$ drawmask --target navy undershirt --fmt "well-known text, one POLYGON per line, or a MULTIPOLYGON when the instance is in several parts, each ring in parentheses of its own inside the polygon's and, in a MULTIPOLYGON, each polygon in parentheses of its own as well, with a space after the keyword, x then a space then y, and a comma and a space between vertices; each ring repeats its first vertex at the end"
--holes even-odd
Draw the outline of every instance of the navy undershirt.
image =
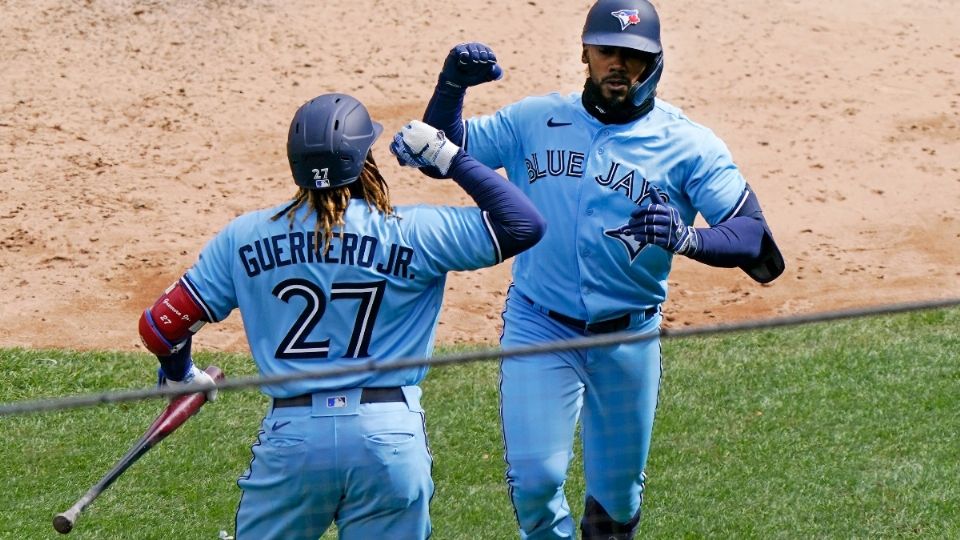
POLYGON ((692 259, 711 266, 732 268, 751 263, 759 259, 762 249, 762 241, 767 231, 761 220, 751 216, 737 216, 720 223, 713 227, 696 229, 700 237, 700 242, 696 252, 688 255, 692 259))
POLYGON ((545 222, 530 200, 515 186, 493 170, 479 162, 461 149, 454 158, 447 174, 467 192, 481 210, 487 212, 501 252, 501 259, 505 260, 534 245, 545 233, 545 222))

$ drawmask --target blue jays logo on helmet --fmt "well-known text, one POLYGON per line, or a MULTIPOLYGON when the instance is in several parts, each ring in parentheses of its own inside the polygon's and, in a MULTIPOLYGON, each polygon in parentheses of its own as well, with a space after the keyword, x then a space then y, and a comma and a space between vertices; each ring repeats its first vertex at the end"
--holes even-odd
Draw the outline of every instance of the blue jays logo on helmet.
POLYGON ((640 22, 639 11, 636 9, 631 9, 629 10, 623 9, 617 11, 611 12, 611 15, 615 17, 619 20, 621 27, 621 31, 626 29, 629 25, 635 25, 640 22))
POLYGON ((582 36, 582 44, 588 45, 629 48, 647 53, 658 54, 662 52, 659 17, 653 5, 647 0, 599 0, 588 12, 584 25, 582 36))

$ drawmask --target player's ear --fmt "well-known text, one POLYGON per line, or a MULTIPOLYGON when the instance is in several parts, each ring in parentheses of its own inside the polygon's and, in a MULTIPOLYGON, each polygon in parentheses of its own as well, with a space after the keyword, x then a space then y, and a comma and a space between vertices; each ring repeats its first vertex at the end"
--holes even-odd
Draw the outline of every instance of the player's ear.
POLYGON ((587 47, 584 45, 582 48, 582 53, 581 60, 583 64, 588 64, 587 47))

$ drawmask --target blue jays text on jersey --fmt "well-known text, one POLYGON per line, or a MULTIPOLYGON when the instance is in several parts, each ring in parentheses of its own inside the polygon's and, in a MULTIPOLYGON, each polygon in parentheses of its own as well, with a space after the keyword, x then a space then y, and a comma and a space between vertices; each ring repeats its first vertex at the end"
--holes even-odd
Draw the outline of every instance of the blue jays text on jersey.
MULTIPOLYGON (((545 155, 534 153, 525 159, 527 174, 530 184, 548 176, 555 177, 582 178, 584 174, 584 162, 586 155, 582 152, 572 150, 554 149, 545 149, 545 155), (545 167, 540 164, 545 161, 545 167)), ((647 197, 650 186, 649 182, 636 170, 631 168, 627 164, 611 161, 609 168, 604 174, 594 176, 594 180, 598 185, 608 187, 615 191, 620 191, 639 206, 642 200, 647 197)), ((669 202, 669 194, 664 194, 664 199, 669 202)))
POLYGON ((374 270, 380 273, 411 279, 416 278, 410 271, 410 266, 415 254, 413 248, 392 242, 387 248, 375 237, 339 231, 335 233, 328 247, 324 250, 316 244, 316 233, 290 232, 257 239, 241 246, 238 250, 240 261, 248 277, 254 278, 262 272, 295 264, 312 264, 316 263, 353 265, 374 270))

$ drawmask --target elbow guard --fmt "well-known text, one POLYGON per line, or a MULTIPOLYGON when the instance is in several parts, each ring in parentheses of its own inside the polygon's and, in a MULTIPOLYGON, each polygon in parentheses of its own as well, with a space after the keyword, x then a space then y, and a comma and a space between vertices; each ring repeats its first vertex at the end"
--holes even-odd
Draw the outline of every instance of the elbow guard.
POLYGON ((762 212, 759 201, 748 184, 739 205, 731 217, 747 216, 758 220, 763 224, 764 234, 760 248, 760 255, 756 260, 749 264, 739 267, 753 279, 760 283, 769 283, 781 275, 785 269, 785 261, 775 241, 762 212))
POLYGON ((152 307, 145 310, 139 319, 139 332, 141 340, 147 349, 157 356, 168 356, 177 352, 186 343, 188 338, 198 331, 208 321, 204 312, 200 305, 191 295, 179 280, 165 291, 152 307))

